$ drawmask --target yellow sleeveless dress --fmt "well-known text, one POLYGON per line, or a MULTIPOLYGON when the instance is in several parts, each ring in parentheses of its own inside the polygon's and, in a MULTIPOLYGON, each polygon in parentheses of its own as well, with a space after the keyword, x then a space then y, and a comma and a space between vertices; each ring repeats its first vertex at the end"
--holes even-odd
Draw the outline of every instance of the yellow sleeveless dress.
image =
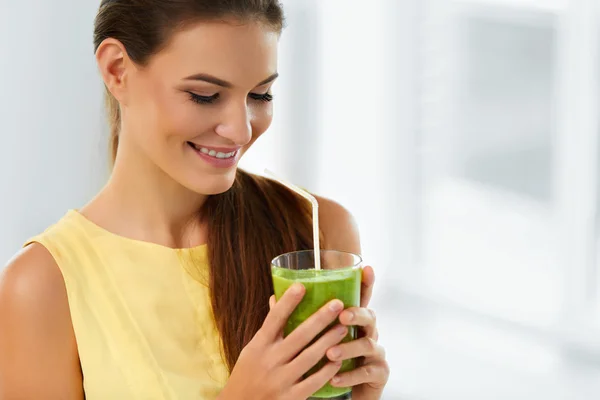
POLYGON ((94 224, 76 211, 70 211, 56 224, 27 243, 39 242, 51 253, 63 274, 84 380, 85 400, 144 400, 215 399, 228 379, 228 372, 222 356, 220 337, 214 321, 209 295, 208 280, 209 265, 205 246, 188 249, 175 249, 122 237, 111 233, 94 224))

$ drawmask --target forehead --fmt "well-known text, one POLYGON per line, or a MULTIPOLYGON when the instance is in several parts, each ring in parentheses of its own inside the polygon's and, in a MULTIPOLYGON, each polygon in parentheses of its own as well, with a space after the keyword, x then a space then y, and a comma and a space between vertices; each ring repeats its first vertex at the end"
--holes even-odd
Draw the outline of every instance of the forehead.
POLYGON ((245 24, 220 22, 199 22, 175 33, 164 49, 152 58, 148 66, 151 70, 181 78, 200 73, 206 73, 231 82, 235 85, 255 85, 277 71, 277 50, 279 34, 262 23, 249 23, 245 24))

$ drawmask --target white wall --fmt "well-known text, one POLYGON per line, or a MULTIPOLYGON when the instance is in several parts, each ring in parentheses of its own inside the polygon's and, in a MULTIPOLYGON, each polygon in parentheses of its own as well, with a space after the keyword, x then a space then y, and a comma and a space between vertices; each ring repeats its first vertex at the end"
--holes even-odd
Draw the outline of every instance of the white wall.
POLYGON ((0 153, 0 260, 7 260, 27 237, 37 233, 57 219, 68 209, 82 205, 103 182, 106 170, 107 147, 103 133, 102 87, 96 72, 92 40, 93 20, 98 2, 65 0, 0 0, 0 133, 2 140, 0 153))

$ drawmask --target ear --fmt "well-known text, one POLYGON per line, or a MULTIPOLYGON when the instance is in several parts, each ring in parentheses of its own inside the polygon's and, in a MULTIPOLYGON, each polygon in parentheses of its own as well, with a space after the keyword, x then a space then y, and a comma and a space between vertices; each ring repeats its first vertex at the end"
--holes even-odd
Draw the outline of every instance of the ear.
POLYGON ((120 41, 112 38, 108 38, 101 43, 96 52, 96 59, 98 67, 104 82, 107 88, 114 97, 122 104, 126 104, 127 99, 126 92, 128 71, 133 65, 127 54, 126 49, 120 41))

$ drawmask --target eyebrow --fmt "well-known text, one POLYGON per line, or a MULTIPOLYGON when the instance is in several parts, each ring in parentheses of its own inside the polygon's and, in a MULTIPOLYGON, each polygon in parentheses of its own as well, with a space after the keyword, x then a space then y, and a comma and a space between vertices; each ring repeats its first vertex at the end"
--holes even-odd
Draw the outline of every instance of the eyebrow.
MULTIPOLYGON (((219 78, 206 74, 201 73, 187 77, 185 80, 191 80, 202 81, 220 86, 225 88, 229 88, 233 87, 233 84, 219 78)), ((271 76, 257 84, 256 87, 265 85, 272 82, 279 77, 279 73, 275 73, 271 75, 271 76)))

